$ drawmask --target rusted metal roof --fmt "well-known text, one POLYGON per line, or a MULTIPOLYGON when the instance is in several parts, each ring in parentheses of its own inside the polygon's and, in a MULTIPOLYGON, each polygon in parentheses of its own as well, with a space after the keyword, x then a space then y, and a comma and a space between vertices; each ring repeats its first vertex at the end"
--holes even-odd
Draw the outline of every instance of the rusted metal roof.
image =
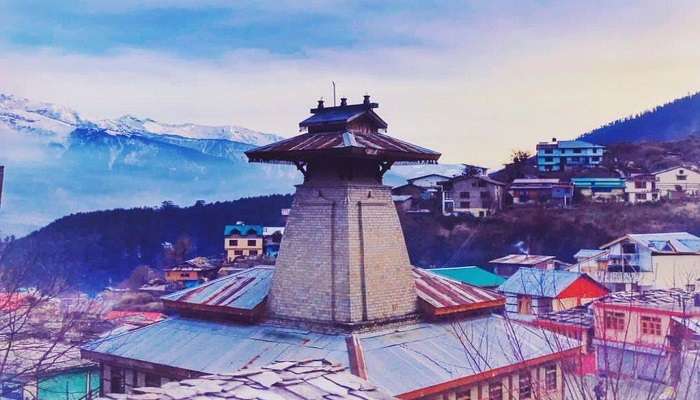
POLYGON ((183 290, 162 297, 165 305, 178 310, 197 310, 251 316, 263 304, 271 286, 274 267, 268 266, 257 266, 237 273, 213 280, 196 287, 183 290))
POLYGON ((301 161, 320 156, 330 155, 347 156, 371 158, 381 160, 411 163, 416 162, 435 163, 440 156, 440 153, 415 145, 411 144, 381 133, 355 133, 347 131, 335 131, 337 132, 314 133, 307 133, 274 143, 247 151, 246 154, 251 162, 288 162, 301 161))
POLYGON ((505 303, 505 298, 494 291, 470 285, 438 275, 427 270, 419 268, 413 268, 413 274, 416 286, 416 290, 419 298, 428 306, 428 311, 434 316, 446 315, 480 309, 502 307, 505 303))
POLYGON ((498 264, 506 264, 529 265, 535 265, 547 261, 551 260, 555 258, 554 256, 537 255, 521 254, 512 254, 496 259, 489 261, 489 263, 498 264))

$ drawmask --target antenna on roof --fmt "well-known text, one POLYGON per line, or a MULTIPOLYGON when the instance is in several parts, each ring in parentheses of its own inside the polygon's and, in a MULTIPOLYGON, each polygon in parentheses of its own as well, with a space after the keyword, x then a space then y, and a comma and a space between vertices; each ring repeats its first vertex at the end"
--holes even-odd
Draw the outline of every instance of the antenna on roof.
POLYGON ((336 104, 336 85, 334 81, 332 81, 333 97, 333 105, 335 108, 336 104))

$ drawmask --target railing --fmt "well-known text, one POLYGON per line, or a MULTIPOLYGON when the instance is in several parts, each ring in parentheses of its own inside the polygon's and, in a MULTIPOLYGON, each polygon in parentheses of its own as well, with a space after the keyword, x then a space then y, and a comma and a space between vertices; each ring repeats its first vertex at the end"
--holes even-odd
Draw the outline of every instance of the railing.
POLYGON ((587 271, 588 275, 594 279, 599 282, 606 283, 635 283, 640 281, 645 275, 650 273, 634 272, 621 272, 599 271, 587 271))

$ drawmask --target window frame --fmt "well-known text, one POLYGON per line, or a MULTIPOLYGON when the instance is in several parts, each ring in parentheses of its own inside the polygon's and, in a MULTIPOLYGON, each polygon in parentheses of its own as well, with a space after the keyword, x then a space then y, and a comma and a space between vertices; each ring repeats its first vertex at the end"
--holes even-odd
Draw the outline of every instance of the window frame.
POLYGON ((518 391, 519 399, 523 400, 532 398, 532 379, 531 372, 528 368, 528 370, 522 371, 518 374, 518 391), (524 386, 526 389, 525 391, 524 386))
POLYGON ((549 391, 558 390, 558 374, 557 369, 558 369, 556 364, 552 364, 544 366, 544 373, 545 389, 549 391))

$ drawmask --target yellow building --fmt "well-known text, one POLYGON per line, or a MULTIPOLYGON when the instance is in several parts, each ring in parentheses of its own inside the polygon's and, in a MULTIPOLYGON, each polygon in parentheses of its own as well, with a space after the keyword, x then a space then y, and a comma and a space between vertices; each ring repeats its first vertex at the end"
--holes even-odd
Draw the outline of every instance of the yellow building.
POLYGON ((227 262, 232 262, 241 257, 258 256, 263 254, 263 227, 259 225, 249 225, 241 223, 233 225, 227 225, 224 231, 225 241, 224 245, 226 253, 227 262))

